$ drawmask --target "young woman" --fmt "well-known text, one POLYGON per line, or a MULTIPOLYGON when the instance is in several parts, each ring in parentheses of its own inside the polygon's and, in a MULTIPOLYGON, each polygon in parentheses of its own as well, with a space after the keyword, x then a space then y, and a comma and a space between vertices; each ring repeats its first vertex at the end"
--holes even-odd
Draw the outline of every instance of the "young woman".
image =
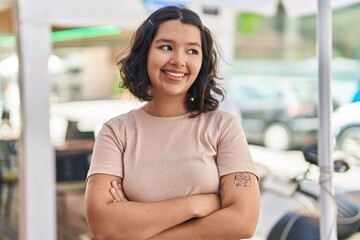
POLYGON ((259 196, 258 179, 245 137, 238 119, 230 114, 217 110, 220 98, 224 96, 216 81, 217 77, 217 57, 210 32, 202 23, 198 15, 189 9, 170 6, 158 10, 145 20, 134 35, 129 52, 121 57, 119 64, 124 87, 141 100, 148 102, 142 107, 114 118, 107 122, 97 136, 87 180, 86 195, 86 212, 89 227, 96 239, 208 239, 239 239, 251 237, 255 230, 259 213, 259 196))

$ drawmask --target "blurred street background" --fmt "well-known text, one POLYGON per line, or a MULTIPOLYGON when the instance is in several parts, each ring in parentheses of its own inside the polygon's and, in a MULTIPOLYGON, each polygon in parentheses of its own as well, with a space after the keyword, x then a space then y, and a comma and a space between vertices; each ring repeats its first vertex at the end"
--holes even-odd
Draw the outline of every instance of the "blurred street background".
MULTIPOLYGON (((274 176, 287 182, 302 175, 310 165, 304 159, 302 151, 305 147, 312 146, 316 147, 318 142, 319 112, 316 16, 314 12, 291 15, 284 4, 276 4, 275 10, 270 13, 231 7, 230 1, 224 1, 224 6, 213 4, 205 5, 196 1, 185 5, 199 13, 205 24, 214 33, 223 57, 220 61, 221 83, 227 91, 227 97, 220 108, 237 116, 242 123, 254 160, 261 168, 264 178, 274 176)), ((60 240, 84 240, 91 239, 84 215, 84 182, 91 157, 92 147, 98 131, 106 120, 143 105, 128 92, 120 87, 121 81, 116 64, 117 53, 125 48, 138 24, 156 8, 173 3, 169 1, 119 1, 122 7, 107 16, 93 16, 90 10, 78 11, 80 17, 88 12, 91 18, 74 18, 79 2, 68 8, 59 2, 59 15, 49 13, 43 17, 50 20, 49 53, 46 70, 37 64, 29 68, 35 74, 47 71, 45 86, 49 86, 48 108, 45 113, 37 106, 30 106, 34 120, 47 115, 49 142, 53 155, 56 213, 56 237, 60 240)), ((19 239, 19 177, 22 169, 19 160, 19 142, 24 130, 23 107, 44 91, 26 83, 32 80, 30 75, 21 76, 21 56, 27 61, 27 51, 34 50, 40 56, 43 50, 41 42, 18 50, 19 39, 30 36, 16 34, 16 28, 21 27, 15 12, 17 4, 26 9, 23 1, 9 0, 0 0, 0 240, 19 239)), ((351 168, 345 173, 334 173, 333 182, 337 191, 360 190, 360 24, 360 4, 355 1, 350 5, 343 5, 333 10, 332 32, 333 36, 331 87, 332 109, 332 136, 334 151, 340 152, 351 168)), ((313 167, 308 178, 318 183, 318 169, 313 167)), ((266 231, 261 228, 253 239, 265 239, 266 231)), ((34 166, 37 175, 45 174, 41 164, 34 166)), ((34 131, 34 140, 43 133, 34 131)), ((36 18, 33 22, 43 24, 44 20, 36 18)), ((30 20, 31 14, 25 16, 24 21, 30 20)), ((290 186, 283 191, 292 191, 290 186)))

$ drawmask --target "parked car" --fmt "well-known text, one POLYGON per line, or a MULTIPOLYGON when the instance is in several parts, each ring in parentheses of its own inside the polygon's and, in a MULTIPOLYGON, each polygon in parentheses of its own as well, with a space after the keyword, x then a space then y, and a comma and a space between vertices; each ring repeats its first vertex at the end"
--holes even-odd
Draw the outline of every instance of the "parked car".
POLYGON ((257 76, 241 76, 230 79, 227 90, 228 95, 237 105, 242 117, 242 123, 248 142, 252 144, 260 144, 273 149, 284 150, 301 148, 317 140, 313 138, 318 125, 317 112, 317 83, 314 79, 295 77, 279 77, 257 76))
POLYGON ((360 166, 360 102, 355 102, 344 105, 340 107, 335 111, 334 111, 332 120, 333 130, 335 137, 336 145, 335 143, 336 148, 342 151, 348 156, 350 161, 354 162, 360 166))

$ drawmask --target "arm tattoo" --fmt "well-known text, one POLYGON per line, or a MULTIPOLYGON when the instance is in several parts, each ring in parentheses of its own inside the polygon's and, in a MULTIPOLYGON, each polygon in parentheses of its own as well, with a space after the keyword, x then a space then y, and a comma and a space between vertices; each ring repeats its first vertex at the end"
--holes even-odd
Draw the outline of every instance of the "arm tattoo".
POLYGON ((224 189, 225 181, 224 181, 220 183, 220 191, 221 199, 223 200, 225 197, 225 190, 224 189))
POLYGON ((236 174, 234 178, 234 182, 235 186, 251 187, 249 186, 251 186, 251 182, 250 175, 248 173, 244 172, 240 172, 236 173, 236 174))

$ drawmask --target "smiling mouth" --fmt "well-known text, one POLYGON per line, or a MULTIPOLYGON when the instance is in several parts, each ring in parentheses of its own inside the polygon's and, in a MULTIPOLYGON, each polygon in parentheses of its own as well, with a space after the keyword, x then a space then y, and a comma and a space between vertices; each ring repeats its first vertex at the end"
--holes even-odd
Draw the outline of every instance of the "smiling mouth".
POLYGON ((166 75, 169 75, 173 77, 180 78, 184 77, 185 75, 185 73, 178 73, 166 71, 164 71, 166 75))

